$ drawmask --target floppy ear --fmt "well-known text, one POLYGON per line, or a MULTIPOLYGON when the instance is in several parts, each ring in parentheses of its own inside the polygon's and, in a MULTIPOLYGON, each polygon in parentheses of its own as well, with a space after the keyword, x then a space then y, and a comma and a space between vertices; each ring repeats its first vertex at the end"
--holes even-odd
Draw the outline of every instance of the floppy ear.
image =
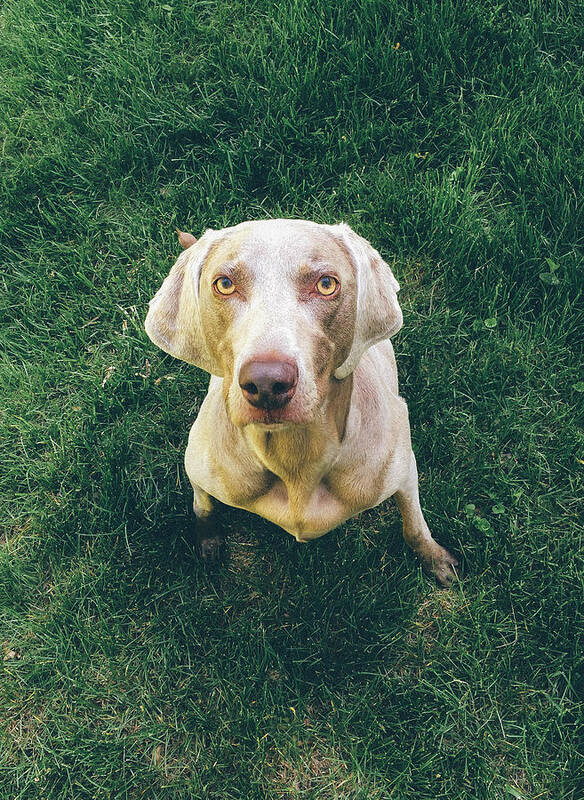
POLYGON ((208 230, 198 241, 191 237, 193 242, 179 257, 149 305, 149 309, 145 322, 145 329, 151 340, 164 351, 215 375, 222 375, 219 366, 211 356, 207 347, 201 320, 199 301, 199 280, 202 269, 217 235, 214 230, 208 230))
POLYGON ((377 251, 366 240, 359 236, 346 224, 340 224, 331 228, 340 243, 347 252, 354 266, 357 287, 355 331, 352 346, 347 359, 334 373, 335 377, 340 380, 348 376, 355 368, 364 352, 375 343, 392 336, 402 327, 403 317, 397 298, 400 287, 390 268, 377 251))

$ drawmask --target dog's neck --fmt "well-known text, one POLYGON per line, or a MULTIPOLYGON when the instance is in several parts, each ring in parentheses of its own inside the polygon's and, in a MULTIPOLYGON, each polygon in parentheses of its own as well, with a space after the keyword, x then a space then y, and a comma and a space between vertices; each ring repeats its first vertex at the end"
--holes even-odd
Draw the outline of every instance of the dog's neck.
POLYGON ((331 379, 331 384, 325 400, 312 421, 305 425, 292 425, 265 431, 260 425, 249 425, 244 430, 244 435, 248 443, 265 468, 285 482, 302 480, 310 483, 315 480, 319 481, 329 465, 335 460, 344 437, 353 387, 353 374, 342 380, 331 379))

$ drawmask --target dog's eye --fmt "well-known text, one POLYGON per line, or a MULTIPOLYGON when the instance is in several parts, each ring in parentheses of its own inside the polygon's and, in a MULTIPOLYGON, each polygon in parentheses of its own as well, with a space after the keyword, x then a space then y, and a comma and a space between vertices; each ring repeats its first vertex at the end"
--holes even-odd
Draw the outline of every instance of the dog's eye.
POLYGON ((339 284, 336 278, 326 275, 321 277, 317 283, 316 288, 319 293, 324 296, 329 296, 334 294, 339 284))
POLYGON ((235 290, 235 286, 231 280, 231 279, 226 276, 222 276, 214 281, 214 286, 216 290, 219 294, 226 295, 231 295, 235 290))

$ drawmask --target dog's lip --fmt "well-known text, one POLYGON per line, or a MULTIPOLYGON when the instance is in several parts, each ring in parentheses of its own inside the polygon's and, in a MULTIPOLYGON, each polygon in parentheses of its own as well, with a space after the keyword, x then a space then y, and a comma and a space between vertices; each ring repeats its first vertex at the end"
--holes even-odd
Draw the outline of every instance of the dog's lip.
POLYGON ((277 428, 293 424, 300 424, 306 420, 297 418, 299 416, 286 406, 279 409, 264 409, 254 408, 250 406, 243 416, 243 425, 254 424, 267 427, 277 428))

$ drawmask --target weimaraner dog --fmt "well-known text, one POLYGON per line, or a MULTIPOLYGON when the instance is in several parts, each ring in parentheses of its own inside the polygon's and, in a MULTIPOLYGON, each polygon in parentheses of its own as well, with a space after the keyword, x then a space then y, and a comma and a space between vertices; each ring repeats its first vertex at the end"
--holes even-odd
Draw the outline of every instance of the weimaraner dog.
POLYGON ((397 369, 390 339, 403 325, 397 297, 399 286, 389 267, 374 248, 345 224, 327 225, 301 220, 277 219, 245 222, 222 230, 207 230, 200 239, 178 231, 183 251, 150 304, 145 324, 148 335, 162 350, 211 373, 209 388, 189 436, 184 464, 193 488, 199 543, 203 558, 216 559, 222 537, 213 500, 261 515, 303 542, 321 536, 349 518, 394 496, 402 515, 404 539, 443 586, 456 579, 457 560, 433 539, 420 507, 416 462, 411 445, 407 406, 398 393, 397 369))

